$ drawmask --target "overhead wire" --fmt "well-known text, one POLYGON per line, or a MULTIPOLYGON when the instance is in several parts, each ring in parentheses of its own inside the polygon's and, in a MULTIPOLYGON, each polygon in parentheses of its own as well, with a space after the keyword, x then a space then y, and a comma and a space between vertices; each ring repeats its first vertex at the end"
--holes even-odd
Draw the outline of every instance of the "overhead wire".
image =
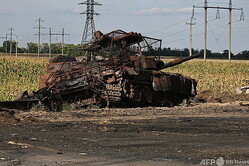
POLYGON ((215 2, 211 2, 213 1, 209 2, 211 1, 207 2, 210 4, 217 4, 221 5, 222 3, 222 5, 226 4, 227 6, 227 3, 215 2))
MULTIPOLYGON (((183 40, 180 40, 178 44, 178 49, 180 45, 183 40)), ((183 33, 182 31, 182 36, 184 36, 185 30, 183 33)))
POLYGON ((184 32, 189 30, 189 28, 183 30, 182 31, 176 32, 172 34, 162 37, 162 39, 173 36, 179 34, 180 34, 184 32))
MULTIPOLYGON (((210 33, 211 32, 213 36, 216 41, 214 47, 218 44, 221 49, 223 49, 223 47, 221 45, 220 41, 224 34, 227 28, 227 24, 226 26, 219 26, 216 28, 212 29, 210 25, 208 23, 209 28, 208 33, 210 33), (214 30, 221 29, 219 28, 224 28, 224 29, 220 36, 218 37, 215 35, 214 30)), ((182 37, 179 39, 173 40, 165 43, 170 43, 179 42, 178 46, 179 44, 180 46, 181 41, 189 38, 189 35, 188 37, 184 37, 185 32, 189 30, 191 28, 188 28, 186 29, 161 37, 161 39, 169 38, 170 37, 181 34, 182 37)), ((157 30, 155 30, 148 32, 149 34, 162 32, 164 30, 173 27, 182 23, 185 19, 178 22, 174 23, 170 25, 168 25, 157 30)), ((198 27, 204 24, 205 23, 202 23, 193 27, 198 30, 197 26, 198 27)), ((199 36, 203 34, 203 32, 199 32, 201 33, 194 34, 193 36, 199 36)), ((209 23, 218 19, 215 18, 208 21, 209 23)), ((224 3, 210 2, 208 3, 221 4, 226 4, 224 3)), ((237 22, 242 21, 240 20, 236 21, 234 22, 237 22)))
MULTIPOLYGON (((157 30, 149 31, 151 32, 146 32, 146 34, 151 34, 162 31, 165 29, 170 28, 172 27, 180 24, 188 18, 186 18, 178 22, 174 23, 170 25, 168 25, 157 30)), ((186 30, 178 32, 179 33, 185 32, 187 29, 186 30)), ((177 8, 175 8, 175 10, 180 9, 179 7, 177 8)), ((202 4, 201 2, 199 5, 202 4)), ((173 34, 171 35, 176 35, 174 34, 173 34)), ((168 37, 167 35, 166 37, 168 37)))
MULTIPOLYGON (((212 31, 216 30, 223 28, 224 28, 224 30, 219 38, 217 38, 214 36, 215 39, 219 41, 222 37, 224 35, 226 28, 227 30, 227 25, 223 26, 225 25, 222 26, 218 26, 218 27, 213 29, 213 30, 210 28, 210 30, 208 30, 208 33, 211 31, 211 33, 213 33, 212 31)), ((173 43, 184 40, 189 39, 189 35, 188 37, 183 37, 179 39, 173 40, 165 43, 169 44, 172 43, 173 43)), ((204 32, 199 32, 201 33, 193 34, 193 37, 199 36, 204 34, 202 33, 204 32)), ((204 24, 203 22, 202 24, 200 24, 194 27, 197 29, 197 27, 198 27, 204 24)), ((212 19, 209 21, 207 22, 211 22, 217 19, 212 19)), ((187 31, 185 30, 183 31, 178 32, 176 33, 181 33, 187 31)), ((218 44, 220 45, 221 49, 223 49, 223 48, 219 42, 218 44)), ((174 36, 172 35, 177 34, 175 33, 167 36, 174 36)), ((233 21, 233 23, 236 22, 238 21, 233 21)), ((161 39, 167 38, 165 37, 161 39)), ((190 28, 186 29, 189 30, 189 29, 190 28)))
MULTIPOLYGON (((180 34, 184 32, 189 31, 190 28, 188 28, 186 29, 175 33, 165 36, 161 38, 164 39, 168 37, 174 36, 175 35, 180 34)), ((190 37, 185 37, 180 39, 175 40, 173 41, 177 41, 182 40, 190 37)), ((195 28, 196 28, 204 24, 203 22, 202 24, 196 25, 195 28)), ((207 22, 211 22, 215 20, 216 19, 211 19, 211 20, 207 22)), ((168 43, 168 42, 167 41, 167 43, 168 43)))
MULTIPOLYGON (((224 50, 220 43, 221 42, 219 42, 225 31, 224 30, 220 38, 216 38, 215 34, 214 33, 209 24, 208 23, 208 28, 209 28, 213 36, 216 41, 214 44, 213 48, 211 49, 213 50, 217 44, 218 42, 218 44, 222 50, 224 50)), ((227 27, 227 26, 226 25, 226 27, 227 27)), ((225 29, 226 29, 226 28, 225 27, 225 29)))
POLYGON ((237 29, 236 28, 238 35, 239 33, 240 40, 239 41, 243 44, 246 49, 248 47, 245 45, 245 41, 243 37, 243 35, 241 35, 240 31, 237 29))
POLYGON ((176 23, 174 23, 170 25, 168 25, 157 30, 151 31, 152 32, 147 32, 148 34, 152 34, 152 33, 161 31, 165 29, 170 28, 177 25, 181 24, 182 22, 186 20, 187 19, 184 19, 176 23))
MULTIPOLYGON (((189 36, 187 37, 183 37, 179 39, 173 40, 165 43, 172 43, 177 42, 181 40, 185 40, 189 38, 189 36)), ((199 32, 201 33, 193 34, 193 37, 203 35, 203 32, 199 32)), ((212 30, 217 30, 223 28, 224 28, 224 26, 220 26, 214 29, 212 30)), ((209 30, 208 32, 210 32, 209 30)))
MULTIPOLYGON (((172 34, 162 37, 162 39, 164 39, 168 37, 175 36, 173 35, 179 34, 183 32, 187 31, 191 28, 188 28, 181 31, 177 32, 176 32, 172 34)), ((198 27, 204 24, 204 23, 200 24, 195 26, 196 27, 198 27)), ((217 19, 212 19, 209 21, 207 22, 211 22, 217 19)))

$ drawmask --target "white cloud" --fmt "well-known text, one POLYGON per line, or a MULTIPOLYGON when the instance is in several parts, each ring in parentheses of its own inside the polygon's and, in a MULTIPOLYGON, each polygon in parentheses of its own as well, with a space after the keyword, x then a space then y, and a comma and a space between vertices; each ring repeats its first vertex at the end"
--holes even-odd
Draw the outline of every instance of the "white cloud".
POLYGON ((193 8, 179 8, 181 9, 177 9, 176 12, 184 13, 188 13, 192 12, 193 8))
POLYGON ((154 7, 156 8, 152 8, 148 10, 144 10, 135 12, 132 14, 139 15, 150 15, 159 14, 166 13, 170 13, 174 10, 167 8, 162 8, 154 7))
POLYGON ((182 8, 174 10, 169 8, 165 8, 153 7, 155 8, 150 8, 152 9, 138 11, 133 13, 135 15, 155 15, 170 14, 180 14, 185 13, 183 14, 190 13, 192 12, 192 8, 182 8))

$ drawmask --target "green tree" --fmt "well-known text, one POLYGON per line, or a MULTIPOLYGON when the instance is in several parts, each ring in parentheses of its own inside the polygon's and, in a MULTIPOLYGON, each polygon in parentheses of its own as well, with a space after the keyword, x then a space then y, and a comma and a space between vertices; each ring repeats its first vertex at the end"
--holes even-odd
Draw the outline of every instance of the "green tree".
POLYGON ((27 53, 28 52, 26 48, 19 48, 18 46, 18 53, 27 53))
MULTIPOLYGON (((12 53, 15 52, 16 48, 16 41, 11 41, 13 42, 8 41, 4 41, 3 43, 3 47, 6 51, 6 46, 7 48, 8 53, 10 50, 10 43, 12 46, 12 50, 11 51, 12 53)), ((5 52, 5 51, 4 50, 4 52, 5 52)))
MULTIPOLYGON (((206 54, 207 52, 207 56, 211 57, 212 55, 212 51, 207 49, 206 54)), ((203 57, 204 57, 204 50, 202 50, 204 49, 200 50, 200 56, 203 57)))
POLYGON ((30 42, 26 44, 29 46, 27 47, 28 53, 37 53, 38 51, 38 44, 30 42))
POLYGON ((75 57, 79 56, 83 56, 85 55, 85 51, 80 50, 82 49, 82 46, 81 45, 67 44, 66 43, 65 47, 64 51, 65 49, 65 54, 71 56, 75 57))
POLYGON ((54 54, 61 54, 62 50, 61 48, 61 44, 59 43, 52 43, 51 46, 51 52, 54 54))
POLYGON ((49 53, 49 44, 47 43, 43 43, 41 50, 42 53, 49 53))
POLYGON ((5 48, 4 47, 0 47, 0 52, 3 53, 5 52, 5 48))
MULTIPOLYGON (((225 58, 226 57, 228 56, 229 50, 224 50, 222 54, 225 58)), ((231 54, 232 58, 234 56, 232 52, 231 54)))

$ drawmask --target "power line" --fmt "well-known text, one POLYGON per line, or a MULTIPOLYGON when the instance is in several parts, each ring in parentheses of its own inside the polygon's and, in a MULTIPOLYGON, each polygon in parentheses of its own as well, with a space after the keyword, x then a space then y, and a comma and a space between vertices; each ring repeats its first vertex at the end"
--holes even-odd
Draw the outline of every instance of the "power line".
POLYGON ((215 46, 217 42, 222 50, 223 50, 223 49, 220 43, 218 38, 216 38, 216 37, 210 26, 208 24, 208 27, 210 30, 213 36, 216 41, 215 46))
POLYGON ((217 43, 218 43, 221 49, 224 50, 219 41, 220 41, 221 38, 224 34, 227 28, 227 26, 225 26, 224 30, 220 36, 221 37, 217 38, 216 37, 210 26, 209 27, 209 28, 212 33, 214 38, 215 38, 216 42, 215 42, 213 47, 214 49, 217 43))
MULTIPOLYGON (((188 37, 182 37, 178 39, 169 41, 165 43, 169 44, 181 41, 188 39, 189 39, 189 35, 188 37)), ((220 39, 224 34, 225 30, 227 29, 227 25, 222 25, 224 26, 218 26, 218 27, 213 29, 213 31, 216 30, 223 28, 225 28, 225 29, 222 34, 218 40, 220 40, 220 39)), ((203 32, 198 33, 194 34, 193 33, 193 37, 195 37, 203 35, 203 32)), ((200 24, 195 26, 196 27, 198 27, 204 24, 204 23, 200 24)), ((217 19, 213 19, 209 21, 207 22, 210 22, 215 20, 217 19)), ((209 33, 210 31, 211 30, 206 31, 209 33)), ((237 21, 232 21, 235 22, 237 21)))
MULTIPOLYGON (((164 39, 168 37, 174 36, 175 35, 180 34, 189 30, 190 30, 190 28, 186 28, 188 29, 185 29, 181 31, 176 32, 160 38, 164 39)), ((194 27, 198 27, 204 24, 204 23, 200 24, 199 24, 194 27)), ((207 22, 211 22, 217 19, 212 19, 209 21, 207 22)))
MULTIPOLYGON (((182 40, 179 40, 178 45, 179 48, 181 45, 182 40)), ((184 33, 183 31, 181 36, 184 36, 185 35, 185 31, 184 33)))
POLYGON ((18 35, 16 35, 16 58, 18 55, 18 45, 19 41, 18 43, 19 39, 18 41, 18 35))
POLYGON ((207 58, 206 54, 207 56, 207 10, 210 9, 217 9, 217 12, 218 14, 220 9, 229 10, 229 24, 228 22, 229 28, 229 41, 228 45, 229 49, 228 56, 230 62, 231 60, 231 56, 232 38, 232 10, 240 10, 241 12, 240 20, 244 20, 244 17, 243 8, 233 8, 232 4, 232 0, 229 0, 229 7, 210 6, 209 6, 207 0, 204 1, 204 6, 193 6, 193 8, 204 8, 204 19, 205 17, 204 24, 204 56, 205 62, 207 58))
POLYGON ((64 40, 65 36, 69 36, 71 34, 65 34, 65 31, 63 27, 62 29, 62 33, 52 33, 52 29, 50 27, 49 29, 49 33, 47 34, 43 34, 45 35, 49 35, 49 58, 51 58, 51 48, 52 36, 62 36, 62 40, 61 44, 62 50, 62 55, 64 55, 64 40))
POLYGON ((34 27, 34 28, 38 28, 38 35, 37 33, 38 37, 38 57, 40 57, 40 45, 41 33, 41 29, 45 29, 45 27, 43 27, 42 28, 41 23, 45 21, 40 18, 34 22, 38 22, 38 27, 34 27))
MULTIPOLYGON (((172 43, 176 42, 190 38, 188 37, 184 37, 179 39, 178 39, 167 42, 165 43, 172 43)), ((193 34, 193 37, 199 36, 203 34, 203 32, 199 32, 201 33, 193 34)), ((223 28, 224 28, 224 26, 220 26, 214 29, 212 30, 217 30, 223 28)), ((211 30, 207 31, 207 32, 211 32, 209 31, 211 30)))
POLYGON ((238 33, 240 38, 242 39, 240 40, 239 41, 245 46, 243 47, 247 48, 246 44, 244 43, 246 43, 244 39, 244 38, 243 34, 242 36, 239 30, 237 28, 237 33, 238 33))
POLYGON ((193 25, 197 25, 195 24, 197 23, 192 21, 195 20, 194 15, 194 9, 193 7, 192 15, 190 19, 190 20, 189 24, 188 21, 186 24, 190 26, 190 36, 189 51, 189 56, 192 56, 192 42, 193 44, 192 40, 193 42, 193 38, 192 31, 193 25))
POLYGON ((12 27, 8 30, 10 30, 10 57, 12 53, 12 43, 13 35, 13 31, 16 30, 12 27))
POLYGON ((152 31, 150 32, 145 33, 147 34, 153 34, 154 32, 158 32, 168 28, 170 28, 177 25, 182 24, 182 22, 186 20, 187 19, 184 19, 176 23, 174 23, 170 25, 168 25, 157 30, 152 31))
POLYGON ((64 53, 64 39, 65 35, 71 36, 69 35, 71 34, 65 34, 64 27, 62 30, 62 56, 64 53))
POLYGON ((162 37, 162 39, 173 36, 179 34, 180 34, 189 30, 189 28, 183 30, 182 31, 176 32, 166 36, 162 37))

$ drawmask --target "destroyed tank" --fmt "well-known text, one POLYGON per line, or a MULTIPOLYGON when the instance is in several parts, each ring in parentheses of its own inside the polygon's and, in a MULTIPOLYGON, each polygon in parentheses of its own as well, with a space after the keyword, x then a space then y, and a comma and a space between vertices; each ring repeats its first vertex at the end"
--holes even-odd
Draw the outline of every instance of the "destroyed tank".
POLYGON ((95 32, 95 40, 80 49, 86 52, 85 58, 81 61, 66 56, 52 60, 47 66, 47 74, 40 77, 40 90, 33 93, 50 111, 61 111, 63 103, 74 103, 76 107, 85 107, 92 105, 123 107, 146 106, 175 106, 181 104, 184 100, 188 100, 196 95, 196 89, 197 83, 194 79, 175 73, 163 72, 162 69, 172 67, 181 63, 192 59, 198 57, 198 55, 188 57, 181 59, 177 59, 165 64, 160 58, 160 52, 161 40, 144 36, 138 33, 130 32, 128 33, 121 30, 117 30, 103 35, 100 31, 95 32), (157 45, 156 49, 153 45, 157 45))

